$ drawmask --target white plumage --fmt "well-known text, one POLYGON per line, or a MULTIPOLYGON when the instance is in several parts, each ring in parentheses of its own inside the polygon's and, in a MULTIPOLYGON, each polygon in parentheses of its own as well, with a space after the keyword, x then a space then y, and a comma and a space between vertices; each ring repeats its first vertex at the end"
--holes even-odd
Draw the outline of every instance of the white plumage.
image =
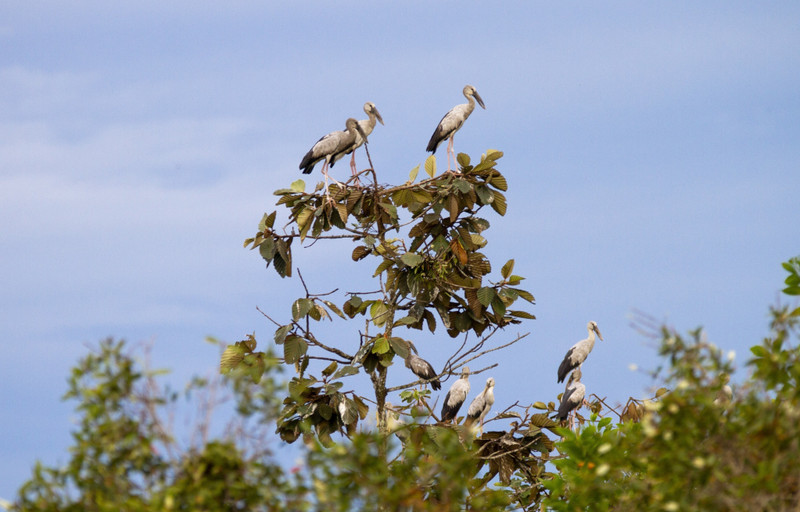
POLYGON ((465 426, 470 426, 478 421, 481 425, 492 406, 495 400, 493 389, 495 384, 494 378, 489 377, 486 382, 486 385, 482 392, 472 401, 469 407, 467 417, 465 421, 465 426))
POLYGON ((356 136, 361 129, 357 121, 353 118, 348 118, 346 122, 346 131, 336 131, 328 134, 319 139, 303 158, 299 166, 304 174, 308 174, 312 172, 315 165, 320 161, 324 160, 322 172, 327 182, 328 176, 327 169, 331 161, 337 160, 353 148, 356 140, 356 136))
POLYGON ((469 368, 465 366, 461 370, 460 378, 453 383, 445 397, 442 407, 441 414, 441 420, 444 422, 454 420, 458 412, 465 401, 470 389, 470 384, 468 379, 469 373, 469 368))
MULTIPOLYGON (((352 153, 351 162, 350 164, 353 175, 356 175, 355 156, 355 150, 363 145, 367 138, 372 132, 378 121, 383 125, 384 123, 381 116, 373 102, 366 102, 364 105, 364 112, 368 115, 368 119, 358 121, 358 125, 361 130, 356 132, 356 138, 355 143, 351 150, 347 152, 352 153)), ((333 167, 335 163, 340 157, 331 162, 330 167, 333 167)))
POLYGON ((455 159, 453 148, 453 141, 455 132, 459 130, 475 108, 475 100, 481 107, 486 109, 482 99, 473 86, 467 85, 463 88, 463 93, 469 103, 457 105, 453 108, 441 119, 430 140, 427 147, 428 152, 434 153, 442 141, 449 138, 447 150, 448 156, 448 172, 450 169, 450 154, 455 159))
POLYGON ((585 361, 595 344, 595 334, 602 340, 604 340, 597 326, 597 322, 591 321, 587 325, 587 329, 589 333, 589 337, 580 341, 571 347, 565 356, 558 369, 558 382, 563 382, 569 372, 581 365, 585 361))
POLYGON ((558 419, 562 421, 568 417, 569 413, 578 407, 583 401, 585 397, 585 385, 580 382, 582 375, 580 368, 576 368, 571 374, 565 391, 562 396, 561 402, 558 411, 558 419))

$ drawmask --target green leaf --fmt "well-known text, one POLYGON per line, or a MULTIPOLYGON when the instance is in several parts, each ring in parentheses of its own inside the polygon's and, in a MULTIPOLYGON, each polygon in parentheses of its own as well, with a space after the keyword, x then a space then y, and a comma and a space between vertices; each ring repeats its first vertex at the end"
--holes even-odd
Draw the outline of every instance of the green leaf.
POLYGON ((295 301, 292 306, 292 316, 295 321, 297 321, 304 317, 310 312, 314 305, 313 300, 306 298, 302 298, 295 301))
POLYGON ((547 405, 540 401, 538 401, 533 404, 532 403, 532 407, 537 409, 544 410, 548 410, 548 409, 547 405))
POLYGON ((666 388, 662 387, 657 390, 655 394, 655 397, 658 398, 662 396, 667 393, 668 393, 669 390, 666 388))
POLYGON ((274 338, 275 344, 282 344, 287 335, 291 329, 291 324, 287 324, 279 327, 275 332, 274 338))
POLYGON ((410 267, 415 267, 422 263, 424 260, 423 256, 412 252, 408 252, 401 257, 401 261, 405 264, 410 267))
POLYGON ((376 354, 383 354, 388 352, 390 348, 389 341, 383 337, 379 337, 374 340, 373 348, 372 346, 372 352, 376 354))
POLYGON ((493 191, 494 199, 491 204, 492 208, 496 211, 502 216, 504 216, 507 210, 507 205, 505 197, 501 192, 497 191, 493 191))
POLYGON ((514 259, 510 259, 505 263, 501 269, 501 274, 504 279, 508 279, 512 272, 514 267, 515 261, 514 259))
POLYGON ((428 175, 432 178, 436 173, 436 159, 434 155, 430 155, 426 160, 424 166, 425 164, 425 170, 428 175))
POLYGON ((391 337, 388 341, 394 353, 405 360, 409 354, 409 346, 407 342, 401 338, 397 337, 391 337))
POLYGON ((502 300, 499 296, 495 296, 491 303, 491 306, 495 314, 501 317, 505 315, 506 307, 502 300))
POLYGON ((291 190, 295 192, 304 192, 305 188, 305 184, 304 180, 300 179, 299 179, 295 181, 290 185, 291 190))
POLYGON ((244 358, 244 352, 242 348, 234 345, 228 345, 222 355, 220 362, 220 372, 224 373, 234 369, 244 358))
POLYGON ((496 292, 494 288, 488 287, 481 287, 477 292, 477 296, 479 301, 484 307, 488 307, 497 296, 496 292))
POLYGON ((534 320, 536 318, 534 315, 524 311, 514 310, 509 310, 508 313, 509 314, 514 317, 534 320))
POLYGON ((470 156, 464 153, 458 153, 456 158, 458 163, 462 168, 466 167, 470 165, 470 156))
POLYGON ((762 358, 767 356, 767 352, 765 348, 761 345, 751 346, 750 351, 757 357, 762 358))
POLYGON ((338 363, 334 361, 323 370, 322 373, 325 376, 329 376, 333 374, 338 368, 338 363))
POLYGON ((326 300, 322 300, 323 303, 333 312, 338 316, 343 319, 347 319, 346 318, 344 314, 335 304, 330 301, 326 300))
POLYGON ((289 335, 284 342, 284 361, 288 364, 293 364, 299 361, 302 356, 306 353, 308 346, 306 341, 301 337, 294 335, 289 335))
POLYGON ((413 183, 416 179, 420 166, 421 165, 417 165, 410 171, 409 178, 409 183, 413 183))

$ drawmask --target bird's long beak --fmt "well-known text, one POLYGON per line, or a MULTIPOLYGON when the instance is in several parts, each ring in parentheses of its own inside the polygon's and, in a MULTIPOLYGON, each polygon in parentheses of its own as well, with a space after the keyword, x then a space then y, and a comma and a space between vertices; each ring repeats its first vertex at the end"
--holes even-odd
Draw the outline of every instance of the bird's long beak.
POLYGON ((479 94, 478 94, 476 90, 473 94, 474 97, 480 106, 484 109, 485 109, 485 106, 483 101, 479 94))
POLYGON ((603 337, 600 332, 598 328, 597 327, 593 327, 593 328, 594 331, 602 342, 603 338, 603 337))
POLYGON ((383 125, 384 125, 384 122, 380 114, 377 109, 374 109, 374 112, 378 121, 383 125))

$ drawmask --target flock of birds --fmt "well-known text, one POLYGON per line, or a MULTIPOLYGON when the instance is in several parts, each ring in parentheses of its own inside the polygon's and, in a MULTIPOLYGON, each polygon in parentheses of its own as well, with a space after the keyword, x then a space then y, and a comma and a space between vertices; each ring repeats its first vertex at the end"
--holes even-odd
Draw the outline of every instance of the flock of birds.
MULTIPOLYGON (((350 165, 353 177, 358 184, 355 160, 355 150, 365 144, 378 122, 385 124, 374 103, 368 102, 363 106, 368 118, 360 121, 350 117, 346 121, 344 131, 334 131, 320 138, 304 156, 299 166, 304 174, 310 174, 317 163, 324 160, 322 171, 327 186, 329 178, 328 169, 333 167, 336 162, 348 154, 352 154, 350 165)), ((571 347, 560 364, 557 375, 559 384, 570 374, 556 417, 562 422, 583 402, 585 395, 585 386, 580 380, 582 376, 581 367, 594 346, 596 337, 603 339, 596 322, 591 321, 586 325, 590 336, 571 347)), ((447 112, 438 124, 428 143, 426 150, 433 154, 444 140, 449 139, 447 148, 449 173, 451 156, 455 166, 456 160, 453 146, 455 134, 474 110, 476 102, 485 110, 485 104, 473 85, 466 85, 463 89, 463 95, 468 99, 467 103, 457 105, 447 112)), ((441 412, 441 421, 446 422, 454 421, 470 390, 469 368, 465 366, 461 371, 460 378, 454 382, 445 397, 441 412)), ((495 379, 489 377, 483 390, 471 403, 467 411, 465 425, 469 427, 476 423, 481 425, 495 401, 494 393, 495 379)), ((419 356, 414 344, 409 342, 409 350, 404 364, 417 376, 429 382, 433 390, 441 390, 441 384, 435 371, 430 363, 419 356)))
MULTIPOLYGON (((355 159, 355 150, 363 145, 375 127, 377 122, 384 124, 383 120, 374 103, 368 101, 364 106, 364 111, 369 118, 359 121, 353 118, 348 118, 345 123, 345 130, 332 132, 320 138, 304 156, 299 166, 304 174, 310 174, 318 162, 323 161, 322 172, 326 182, 326 189, 329 178, 328 169, 333 167, 336 162, 348 154, 352 154, 351 163, 351 172, 357 183, 355 159)), ((484 102, 473 86, 467 85, 462 90, 469 103, 454 106, 441 120, 437 126, 427 146, 427 151, 434 154, 442 140, 449 139, 447 148, 448 158, 448 171, 450 171, 450 157, 452 156, 454 165, 456 160, 453 148, 454 134, 458 131, 474 109, 476 101, 485 110, 484 102)))
MULTIPOLYGON (((583 403, 585 396, 585 386, 580 381, 582 375, 581 367, 594 347, 596 338, 603 339, 596 322, 590 321, 587 325, 588 337, 573 345, 567 352, 558 369, 557 382, 563 382, 568 373, 570 376, 556 415, 560 421, 565 421, 571 412, 583 403)), ((461 369, 460 377, 451 386, 444 399, 440 417, 442 422, 449 422, 455 420, 457 414, 466 400, 470 390, 469 376, 470 370, 466 366, 461 369)), ((473 399, 467 411, 465 426, 470 427, 476 423, 482 426, 484 420, 495 401, 494 392, 495 380, 489 376, 482 392, 473 399)), ((415 375, 429 382, 434 390, 441 390, 441 384, 438 375, 430 363, 419 356, 416 347, 409 342, 410 349, 404 363, 415 375)))

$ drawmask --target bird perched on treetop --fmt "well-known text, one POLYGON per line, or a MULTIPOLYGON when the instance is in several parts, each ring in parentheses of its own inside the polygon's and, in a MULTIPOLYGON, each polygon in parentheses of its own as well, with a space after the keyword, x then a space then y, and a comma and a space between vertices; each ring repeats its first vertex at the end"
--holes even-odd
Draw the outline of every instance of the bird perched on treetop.
POLYGON ((312 172, 313 168, 319 161, 324 160, 322 172, 325 177, 327 186, 328 175, 327 170, 330 163, 339 159, 349 151, 352 151, 356 141, 356 137, 359 133, 365 140, 367 138, 354 118, 348 118, 346 122, 346 130, 332 132, 319 139, 303 158, 299 166, 304 174, 308 174, 312 172))
POLYGON ((466 85, 463 90, 464 96, 468 99, 468 103, 455 106, 442 118, 435 130, 429 142, 426 151, 434 153, 442 141, 449 138, 447 150, 448 156, 448 171, 450 171, 450 155, 452 155, 455 163, 455 156, 453 148, 454 135, 462 126, 474 109, 476 100, 481 107, 485 109, 484 102, 474 87, 470 85, 466 85))
POLYGON ((465 424, 468 427, 477 422, 482 425, 485 418, 492 406, 495 400, 493 389, 495 384, 494 378, 489 377, 486 382, 486 385, 482 392, 473 400, 469 407, 465 424))
POLYGON ((558 411, 558 419, 562 421, 566 420, 570 412, 578 407, 582 403, 585 396, 585 385, 579 381, 583 375, 579 366, 571 374, 566 388, 561 400, 558 411))
POLYGON ((429 380, 432 388, 435 390, 441 390, 441 384, 437 377, 437 374, 430 363, 416 355, 417 350, 413 343, 408 342, 410 349, 408 355, 405 360, 405 364, 407 368, 411 369, 414 374, 423 379, 429 380))
POLYGON ((441 414, 441 420, 445 422, 453 420, 456 416, 461 407, 465 401, 470 389, 470 384, 468 379, 469 375, 469 368, 465 366, 461 371, 460 378, 453 383, 445 397, 442 407, 441 414))
POLYGON ((589 337, 578 342, 569 349, 559 367, 558 372, 558 382, 563 382, 568 373, 583 363, 586 359, 593 348, 595 343, 595 333, 602 341, 603 339, 596 322, 590 321, 587 325, 587 329, 589 333, 589 337))

